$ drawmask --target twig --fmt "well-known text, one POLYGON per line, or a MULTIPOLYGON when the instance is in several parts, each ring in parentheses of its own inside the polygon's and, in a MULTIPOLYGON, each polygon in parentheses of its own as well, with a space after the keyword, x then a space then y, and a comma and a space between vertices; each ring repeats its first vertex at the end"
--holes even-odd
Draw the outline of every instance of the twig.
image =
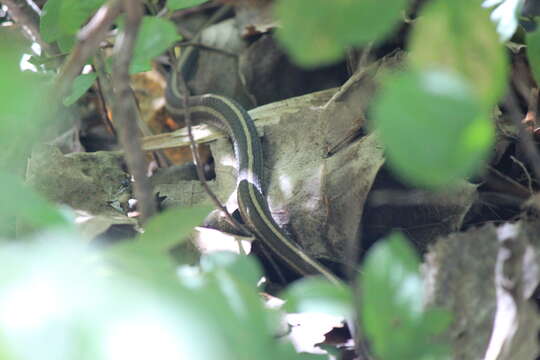
POLYGON ((40 33, 39 27, 41 11, 39 7, 31 0, 3 0, 2 3, 7 6, 10 15, 16 23, 20 24, 29 38, 39 44, 42 49, 48 54, 52 56, 59 55, 60 51, 56 45, 52 45, 44 41, 40 33))
MULTIPOLYGON (((527 179, 527 187, 530 194, 531 196, 534 192, 533 187, 533 182, 528 170, 527 169, 525 165, 515 157, 514 156, 510 156, 510 159, 519 166, 522 170, 524 174, 527 179)), ((522 184, 517 183, 520 185, 522 184)))
MULTIPOLYGON (((184 119, 188 130, 188 136, 193 159, 195 163, 197 175, 202 187, 209 196, 217 208, 224 213, 228 220, 239 230, 246 233, 251 234, 251 231, 241 224, 229 213, 227 209, 220 201, 207 184, 199 155, 197 149, 197 145, 194 139, 192 131, 191 114, 189 103, 189 99, 190 93, 184 78, 180 69, 187 56, 183 56, 177 60, 176 67, 172 69, 177 72, 177 84, 180 88, 182 96, 183 106, 186 110, 184 119)), ((221 16, 224 12, 223 7, 197 31, 196 37, 198 37, 204 28, 221 16)))
POLYGON ((133 101, 132 92, 130 85, 129 69, 139 28, 143 14, 143 8, 140 0, 122 0, 122 6, 126 15, 124 31, 119 34, 113 50, 114 59, 112 75, 115 86, 115 96, 116 100, 113 109, 114 118, 117 124, 117 130, 120 142, 124 150, 124 155, 129 171, 134 178, 134 191, 141 217, 141 223, 147 221, 155 212, 157 208, 150 181, 146 174, 146 163, 139 136, 139 129, 135 120, 137 116, 137 109, 133 101))
POLYGON ((111 26, 120 13, 121 9, 120 0, 110 0, 100 8, 84 28, 82 28, 77 35, 78 41, 73 50, 61 69, 59 74, 56 78, 54 96, 59 99, 62 99, 69 89, 73 81, 79 74, 87 59, 97 51, 99 45, 106 36, 111 26))
POLYGON ((346 55, 346 62, 347 68, 349 75, 353 75, 359 69, 367 64, 367 60, 372 48, 373 42, 370 42, 362 49, 359 57, 357 49, 351 48, 347 50, 346 55))
POLYGON ((105 70, 105 62, 102 56, 102 51, 98 51, 94 59, 93 64, 94 62, 93 68, 97 75, 97 82, 96 80, 98 97, 100 102, 101 119, 104 121, 106 127, 109 131, 112 134, 116 137, 117 135, 111 120, 107 111, 107 109, 112 109, 113 98, 114 96, 110 79, 107 74, 105 70))
POLYGON ((377 62, 361 67, 359 67, 357 71, 346 81, 332 97, 323 107, 327 108, 330 104, 340 102, 345 95, 349 92, 351 88, 355 85, 361 80, 362 80, 365 75, 368 74, 378 67, 380 66, 381 62, 377 62))
MULTIPOLYGON (((238 229, 245 233, 252 234, 245 226, 241 224, 229 213, 227 209, 220 201, 210 188, 207 183, 197 149, 197 144, 194 139, 192 131, 191 114, 189 103, 189 91, 184 79, 181 74, 177 74, 178 85, 182 88, 182 95, 183 106, 186 110, 184 119, 188 130, 188 135, 190 143, 190 147, 193 159, 196 166, 196 170, 199 182, 219 210, 223 212, 230 222, 238 229)), ((241 246, 241 254, 245 255, 241 246)))

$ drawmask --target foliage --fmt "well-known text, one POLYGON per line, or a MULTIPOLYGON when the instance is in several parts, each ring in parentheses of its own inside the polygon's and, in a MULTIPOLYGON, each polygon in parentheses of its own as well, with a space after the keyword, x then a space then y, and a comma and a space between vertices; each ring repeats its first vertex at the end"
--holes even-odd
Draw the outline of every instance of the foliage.
POLYGON ((152 256, 132 266, 127 263, 121 268, 97 252, 84 249, 74 234, 50 233, 33 239, 0 248, 0 259, 6 268, 0 276, 0 331, 3 349, 14 356, 1 359, 34 359, 38 348, 40 358, 57 360, 79 358, 96 360, 103 359, 145 359, 150 356, 162 359, 254 359, 294 358, 292 347, 286 344, 276 345, 271 336, 278 323, 275 313, 264 310, 253 282, 235 276, 236 268, 250 269, 253 275, 261 273, 252 259, 229 256, 227 261, 206 258, 206 262, 219 264, 188 275, 185 271, 180 278, 161 276, 158 282, 137 276, 143 267, 148 272, 152 272, 159 260, 152 256))
MULTIPOLYGON (((263 307, 255 285, 262 273, 254 260, 224 253, 203 257, 199 268, 184 266, 177 270, 166 251, 202 219, 209 209, 185 209, 167 212, 153 219, 136 240, 103 250, 89 249, 79 245, 85 241, 75 230, 70 215, 23 185, 22 179, 12 174, 28 153, 29 146, 37 140, 43 128, 56 118, 45 111, 52 78, 46 71, 35 73, 18 71, 22 53, 30 53, 29 45, 0 27, 0 143, 3 148, 0 172, 2 197, 0 229, 2 238, 13 238, 15 230, 3 226, 14 217, 36 235, 0 245, 0 260, 4 270, 0 275, 0 358, 8 360, 36 358, 51 359, 139 359, 148 358, 291 359, 320 358, 296 353, 291 344, 273 339, 278 327, 278 313, 263 307)), ((478 171, 483 166, 494 140, 490 113, 505 91, 508 64, 501 39, 508 40, 517 28, 517 17, 524 1, 484 1, 484 7, 498 6, 490 14, 497 27, 489 19, 489 12, 476 0, 435 0, 421 9, 408 38, 410 54, 404 70, 384 75, 370 113, 371 125, 385 146, 389 164, 396 173, 411 184, 431 188, 449 185, 478 171)), ((301 280, 285 290, 286 310, 325 312, 351 319, 358 313, 374 352, 381 359, 441 359, 449 355, 446 346, 433 341, 433 336, 445 330, 451 318, 444 310, 422 308, 422 280, 418 271, 419 261, 403 237, 395 235, 373 247, 356 282, 362 295, 358 300, 348 287, 338 288, 319 278, 301 280)), ((378 0, 355 1, 349 0, 278 0, 274 12, 283 25, 276 34, 293 59, 307 68, 339 61, 349 47, 382 43, 403 21, 407 0, 387 0, 383 8, 378 0)), ((48 0, 40 24, 44 41, 57 43, 63 52, 71 51, 78 31, 105 0, 48 0)), ((130 72, 148 70, 150 61, 180 39, 171 20, 148 16, 143 19, 130 72)), ((71 105, 91 87, 96 75, 92 73, 79 76, 64 104, 71 105)), ((529 59, 537 79, 540 75, 540 36, 538 31, 528 35, 529 59)), ((202 4, 202 0, 167 0, 169 11, 202 4)))
POLYGON ((94 82, 97 77, 95 73, 89 73, 87 74, 82 74, 77 77, 73 82, 71 92, 69 95, 64 98, 63 103, 66 107, 72 105, 80 98, 90 89, 94 82))
POLYGON ((330 314, 348 319, 353 317, 355 307, 361 319, 362 328, 370 339, 375 353, 379 358, 387 360, 414 359, 424 360, 431 359, 443 359, 449 357, 449 350, 446 344, 437 342, 434 337, 445 330, 450 323, 451 317, 447 311, 440 309, 424 309, 423 304, 423 283, 419 272, 420 262, 411 246, 401 234, 395 234, 379 242, 368 252, 362 271, 357 280, 361 296, 359 309, 349 289, 337 289, 322 279, 305 279, 291 285, 283 295, 287 301, 285 308, 291 312, 309 312, 330 314))
POLYGON ((176 33, 176 28, 172 22, 168 20, 154 17, 145 16, 140 27, 134 51, 134 55, 132 61, 130 69, 130 74, 151 70, 150 62, 155 57, 161 54, 175 42, 182 38, 176 33))
POLYGON ((381 139, 386 146, 388 159, 394 170, 411 184, 429 187, 438 187, 448 185, 479 170, 486 158, 493 142, 494 130, 490 120, 493 107, 503 94, 506 81, 507 63, 502 46, 499 42, 494 26, 488 19, 488 14, 475 1, 459 0, 449 2, 440 0, 431 2, 423 8, 422 13, 410 36, 410 67, 405 73, 385 79, 373 113, 372 125, 380 131, 381 139), (409 141, 416 136, 421 141, 409 141))
POLYGON ((387 0, 382 9, 379 0, 352 1, 346 0, 301 0, 295 1, 281 0, 276 3, 276 15, 283 23, 283 27, 279 29, 278 36, 295 60, 302 65, 311 66, 335 62, 342 57, 347 47, 362 45, 384 38, 398 23, 407 3, 407 0, 387 0))
POLYGON ((446 329, 450 322, 449 312, 437 309, 431 309, 425 310, 422 305, 423 297, 423 284, 419 271, 420 262, 413 249, 402 235, 394 234, 384 241, 377 243, 370 251, 363 268, 364 272, 359 280, 362 297, 360 316, 365 331, 372 340, 374 351, 381 359, 389 360, 410 359, 442 359, 448 357, 450 351, 444 344, 440 344, 433 340, 433 336, 446 329))
POLYGON ((372 111, 373 119, 372 124, 379 132, 380 138, 386 146, 387 159, 392 168, 407 181, 428 187, 434 187, 446 185, 453 180, 461 178, 475 171, 486 156, 492 143, 493 130, 487 114, 482 112, 468 82, 451 73, 439 71, 423 72, 410 71, 388 76, 372 111))
POLYGON ((57 41, 61 49, 66 52, 70 50, 75 41, 75 35, 83 23, 88 20, 91 14, 105 2, 104 0, 88 0, 84 1, 72 0, 48 0, 44 7, 40 23, 40 31, 45 41, 49 42, 53 42, 57 41))

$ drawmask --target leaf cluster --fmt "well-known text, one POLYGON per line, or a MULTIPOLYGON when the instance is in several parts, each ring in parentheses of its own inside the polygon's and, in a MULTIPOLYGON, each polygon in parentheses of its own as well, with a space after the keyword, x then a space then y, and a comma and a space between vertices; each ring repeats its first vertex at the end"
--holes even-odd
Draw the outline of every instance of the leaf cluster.
MULTIPOLYGON (((3 219, 15 218, 38 231, 40 235, 13 244, 7 241, 0 247, 0 260, 5 270, 0 279, 0 355, 1 359, 35 359, 37 350, 42 359, 98 359, 149 358, 231 359, 322 358, 296 354, 291 344, 273 339, 279 324, 277 312, 263 308, 256 285, 262 271, 253 260, 224 253, 202 258, 200 268, 184 266, 177 270, 166 251, 204 217, 208 209, 168 211, 152 219, 139 239, 100 252, 72 245, 83 241, 73 228, 72 214, 47 202, 7 170, 0 171, 3 203, 0 208, 3 219)), ((399 176, 415 185, 431 188, 447 186, 478 171, 489 156, 494 139, 491 112, 505 91, 509 66, 501 40, 508 40, 517 28, 517 14, 523 1, 486 1, 486 6, 500 5, 491 14, 498 26, 490 20, 490 11, 474 0, 434 0, 423 7, 408 36, 409 56, 404 70, 385 75, 370 113, 370 125, 385 146, 388 163, 399 176)), ((446 311, 423 308, 419 261, 403 236, 395 235, 373 247, 352 287, 337 288, 320 279, 304 279, 292 285, 284 293, 287 311, 331 313, 350 320, 359 314, 360 325, 369 338, 373 353, 379 359, 441 359, 449 356, 449 348, 433 339, 449 325, 450 316, 446 311), (351 289, 359 289, 360 297, 351 289)), ((310 67, 332 63, 341 59, 349 48, 382 43, 401 24, 409 2, 402 0, 387 0, 384 7, 379 0, 280 0, 275 3, 275 15, 282 22, 276 37, 299 64, 310 67)), ((46 109, 41 95, 51 91, 52 74, 19 72, 20 57, 29 50, 5 30, 0 30, 0 143, 7 150, 0 161, 7 166, 13 158, 23 158, 40 133, 42 122, 52 118, 35 109, 46 109), (37 112, 42 120, 35 120, 37 112)), ((48 0, 42 12, 41 33, 46 42, 56 42, 64 53, 72 50, 79 30, 105 1, 48 0)), ((166 18, 144 16, 130 73, 148 70, 151 60, 180 40, 173 22, 166 18)), ((64 101, 65 106, 73 104, 95 83, 95 73, 85 73, 76 78, 70 95, 64 101)), ((527 35, 529 58, 536 77, 540 76, 540 32, 527 35)), ((201 4, 200 0, 167 0, 169 12, 201 4)), ((13 236, 12 229, 1 229, 5 238, 13 236)), ((122 30, 122 20, 114 26, 122 30)))

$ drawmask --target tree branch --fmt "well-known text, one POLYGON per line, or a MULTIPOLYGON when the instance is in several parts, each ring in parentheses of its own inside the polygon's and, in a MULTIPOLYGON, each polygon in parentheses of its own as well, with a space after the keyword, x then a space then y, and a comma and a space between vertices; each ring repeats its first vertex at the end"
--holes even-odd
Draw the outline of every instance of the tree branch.
POLYGON ((42 49, 49 55, 58 55, 60 52, 57 46, 49 44, 42 39, 40 32, 40 21, 41 9, 31 0, 3 0, 2 3, 7 6, 10 15, 16 23, 20 25, 29 38, 39 44, 42 49))
POLYGON ((134 191, 138 204, 138 209, 141 215, 141 223, 147 220, 156 212, 156 206, 151 184, 146 174, 147 170, 145 155, 142 150, 139 130, 135 120, 138 115, 136 105, 133 98, 130 83, 129 69, 139 28, 143 14, 143 8, 140 0, 122 0, 122 6, 126 16, 124 32, 119 33, 113 52, 114 58, 112 76, 115 89, 115 103, 113 107, 113 117, 116 124, 120 142, 124 150, 124 155, 129 171, 134 178, 134 191))

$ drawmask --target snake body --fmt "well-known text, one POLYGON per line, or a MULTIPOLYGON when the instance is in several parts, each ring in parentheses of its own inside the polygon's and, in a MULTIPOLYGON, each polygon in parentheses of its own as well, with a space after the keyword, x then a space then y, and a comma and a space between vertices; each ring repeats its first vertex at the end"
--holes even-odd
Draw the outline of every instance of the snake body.
MULTIPOLYGON (((293 270, 301 275, 322 275, 332 283, 341 284, 340 280, 324 266, 301 250, 286 234, 274 220, 269 209, 263 184, 263 155, 262 146, 252 118, 242 106, 235 101, 222 96, 210 94, 188 97, 187 102, 191 116, 196 120, 209 124, 227 132, 232 141, 238 166, 237 187, 237 194, 240 213, 245 223, 267 247, 293 270)), ((184 117, 186 110, 184 106, 184 98, 178 84, 178 77, 182 70, 180 65, 180 70, 173 71, 166 92, 166 106, 169 113, 176 118, 184 117)))

